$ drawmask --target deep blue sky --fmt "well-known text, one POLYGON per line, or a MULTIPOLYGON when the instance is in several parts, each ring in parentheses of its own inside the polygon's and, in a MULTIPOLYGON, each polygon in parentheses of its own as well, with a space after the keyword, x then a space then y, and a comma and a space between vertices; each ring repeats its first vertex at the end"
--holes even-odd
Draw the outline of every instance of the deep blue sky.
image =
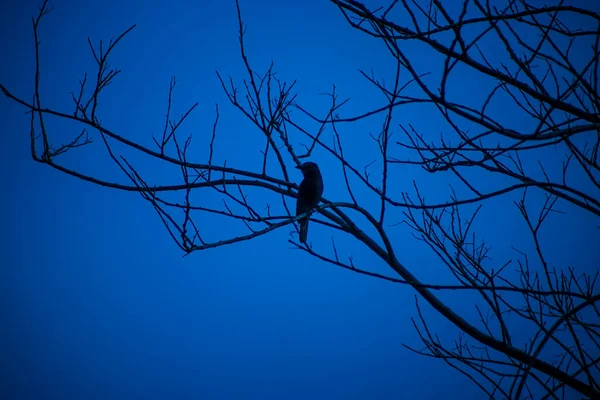
MULTIPOLYGON (((417 316, 412 289, 342 271, 295 249, 288 243, 289 226, 251 241, 197 253, 183 258, 150 205, 137 195, 94 186, 32 161, 29 151, 28 120, 23 108, 3 97, 0 101, 0 131, 4 148, 0 163, 3 192, 0 212, 3 228, 0 264, 0 392, 6 399, 263 399, 472 398, 481 394, 468 380, 439 361, 417 356, 402 347, 401 343, 422 347, 409 318, 417 316)), ((183 132, 194 133, 196 162, 205 162, 216 101, 220 106, 221 119, 216 158, 238 168, 252 168, 261 157, 262 136, 228 103, 214 72, 242 81, 245 73, 239 54, 235 1, 119 1, 86 2, 53 0, 53 12, 42 21, 42 99, 49 106, 71 110, 70 94, 85 71, 95 71, 86 38, 108 40, 135 23, 137 27, 116 50, 110 64, 123 71, 104 96, 101 120, 105 125, 131 139, 150 145, 150 134, 162 131, 169 79, 176 75, 175 117, 196 101, 200 105, 183 132)), ((321 95, 335 84, 342 98, 353 97, 346 114, 364 111, 382 99, 357 71, 373 69, 391 82, 394 65, 381 44, 351 29, 337 8, 326 1, 241 0, 242 13, 247 25, 246 50, 256 71, 264 71, 272 59, 282 80, 296 80, 300 103, 323 116, 329 100, 321 95)), ((34 65, 31 20, 41 2, 11 0, 0 7, 0 81, 25 100, 31 97, 34 65)), ((551 257, 556 264, 594 272, 599 260, 591 245, 600 239, 590 215, 571 210, 568 218, 559 216, 549 224, 548 242, 561 244, 551 257)), ((497 206, 509 204, 504 215, 494 205, 484 210, 478 228, 499 250, 498 264, 511 257, 510 246, 531 250, 511 199, 497 199, 497 206)), ((393 233, 403 263, 427 283, 442 283, 447 274, 422 243, 414 241, 404 224, 393 233)), ((68 153, 61 162, 112 181, 127 182, 105 157, 99 137, 91 148, 68 153)), ((361 122, 345 132, 347 154, 361 167, 376 156, 374 144, 364 137, 380 128, 361 122)), ((338 166, 321 150, 312 157, 324 169, 325 197, 335 201, 348 201, 338 166)), ((338 247, 370 269, 387 272, 377 258, 351 240, 336 235, 338 247)), ((411 190, 412 179, 417 179, 425 193, 438 194, 440 184, 414 169, 393 176, 398 191, 411 190)), ((399 116, 402 122, 440 133, 437 117, 409 109, 399 116)), ((177 176, 177 172, 132 156, 142 170, 161 184, 177 176)), ((448 323, 424 306, 435 330, 451 342, 457 336, 448 323)), ((312 240, 328 247, 332 233, 313 224, 310 233, 312 240)), ((78 130, 73 124, 53 123, 56 142, 78 130)), ((241 227, 232 223, 216 225, 206 234, 215 239, 241 227)), ((459 293, 446 296, 457 307, 467 307, 470 298, 459 293)), ((463 312, 474 317, 472 306, 463 312)), ((402 220, 398 213, 390 223, 402 220)))

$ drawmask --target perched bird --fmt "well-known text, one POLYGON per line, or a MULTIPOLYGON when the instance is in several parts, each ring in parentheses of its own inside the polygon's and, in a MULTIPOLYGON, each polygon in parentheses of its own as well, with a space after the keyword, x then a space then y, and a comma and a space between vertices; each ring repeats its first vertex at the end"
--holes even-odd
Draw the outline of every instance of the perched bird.
MULTIPOLYGON (((311 210, 319 204, 322 195, 324 186, 321 174, 318 165, 313 162, 307 162, 295 167, 301 170, 304 178, 300 184, 297 199, 296 216, 311 210)), ((305 243, 307 238, 307 233, 309 220, 308 216, 299 221, 300 230, 299 235, 299 239, 301 243, 305 243)))

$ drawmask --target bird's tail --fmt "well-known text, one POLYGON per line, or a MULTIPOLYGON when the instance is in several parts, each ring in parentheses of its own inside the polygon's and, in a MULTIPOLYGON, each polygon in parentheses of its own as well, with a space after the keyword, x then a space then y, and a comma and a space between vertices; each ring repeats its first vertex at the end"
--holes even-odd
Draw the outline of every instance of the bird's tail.
POLYGON ((300 221, 299 222, 299 237, 300 243, 305 243, 307 239, 308 227, 309 218, 305 218, 300 221))

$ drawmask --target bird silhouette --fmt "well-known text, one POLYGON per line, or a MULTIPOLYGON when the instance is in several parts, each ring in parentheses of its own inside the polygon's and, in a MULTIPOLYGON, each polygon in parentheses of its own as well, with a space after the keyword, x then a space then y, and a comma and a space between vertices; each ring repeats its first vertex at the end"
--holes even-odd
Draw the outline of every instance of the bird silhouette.
MULTIPOLYGON (((296 211, 296 215, 300 215, 309 211, 316 207, 320 201, 323 191, 323 180, 318 165, 313 162, 305 162, 295 168, 300 169, 303 175, 303 179, 299 186, 296 211)), ((299 234, 299 239, 301 243, 305 243, 307 238, 309 216, 308 216, 299 220, 299 225, 300 229, 299 234)))

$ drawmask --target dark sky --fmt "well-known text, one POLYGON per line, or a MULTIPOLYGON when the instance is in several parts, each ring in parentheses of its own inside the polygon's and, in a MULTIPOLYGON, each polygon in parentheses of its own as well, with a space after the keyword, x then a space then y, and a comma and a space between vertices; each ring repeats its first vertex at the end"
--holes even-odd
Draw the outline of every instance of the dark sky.
MULTIPOLYGON (((0 259, 0 397, 6 399, 451 399, 481 398, 482 394, 468 379, 439 360, 418 356, 401 346, 423 347, 410 319, 417 317, 414 291, 408 287, 355 274, 319 261, 287 242, 297 237, 289 225, 253 240, 182 256, 150 204, 137 194, 100 187, 66 175, 30 159, 29 118, 24 108, 0 95, 0 131, 4 148, 0 162, 3 236, 0 259)), ((130 139, 152 147, 151 135, 162 133, 170 77, 177 76, 173 114, 177 117, 197 101, 199 105, 181 132, 194 135, 191 154, 196 162, 206 162, 217 102, 220 112, 215 161, 234 167, 259 171, 264 138, 226 98, 214 71, 241 84, 246 74, 239 52, 235 2, 231 0, 173 1, 56 1, 41 27, 41 95, 45 106, 73 112, 71 97, 86 70, 92 79, 95 66, 87 41, 110 40, 135 23, 137 27, 117 47, 109 63, 122 71, 103 96, 100 111, 101 124, 130 139)), ((347 116, 367 111, 386 99, 358 73, 359 68, 392 82, 395 65, 383 44, 350 28, 340 11, 327 1, 241 0, 241 8, 247 28, 246 51, 254 68, 262 74, 273 60, 280 79, 295 84, 299 103, 318 115, 326 114, 333 83, 341 98, 352 97, 342 114, 347 116)), ((11 0, 0 7, 0 82, 28 101, 33 93, 34 51, 31 20, 41 2, 11 0)), ((599 218, 565 204, 548 222, 543 233, 549 259, 558 268, 575 267, 584 272, 598 271, 599 218)), ((492 247, 492 263, 499 266, 534 248, 513 202, 520 194, 488 201, 475 227, 492 247)), ((390 214, 387 225, 401 263, 426 283, 449 283, 450 274, 425 244, 414 239, 400 211, 390 214)), ((312 222, 308 241, 331 253, 332 236, 343 259, 350 257, 364 269, 391 274, 388 266, 357 241, 312 222)), ((60 163, 113 182, 129 183, 108 157, 100 136, 92 144, 57 158, 60 163)), ((344 126, 343 137, 347 158, 361 169, 378 156, 376 144, 367 136, 381 129, 381 118, 344 126)), ((393 172, 394 194, 412 190, 413 179, 430 199, 448 199, 449 188, 443 177, 431 177, 418 168, 400 167, 393 172)), ((333 201, 349 201, 338 163, 321 148, 311 158, 322 166, 326 197, 333 201)), ((178 170, 115 146, 116 151, 126 155, 152 184, 182 183, 178 170)), ((396 123, 409 124, 437 138, 447 128, 432 110, 413 106, 398 110, 396 123)), ((469 71, 458 71, 450 87, 457 101, 478 104, 489 87, 469 71)), ((200 216, 198 220, 207 240, 219 240, 245 231, 240 222, 200 216)), ((473 323, 478 323, 472 295, 450 291, 439 296, 473 323)), ((433 330, 451 346, 459 331, 421 301, 420 305, 433 330)), ((81 127, 52 118, 47 123, 56 144, 67 142, 81 127)), ((262 211, 268 201, 281 213, 281 198, 256 190, 248 194, 262 211)), ((434 80, 440 59, 415 51, 415 64, 426 69, 430 64, 434 80)), ((370 192, 357 188, 359 202, 376 210, 379 204, 370 192)), ((531 327, 517 326, 519 346, 527 342, 531 327)), ((213 193, 196 199, 216 204, 221 198, 213 193)), ((549 152, 544 161, 561 163, 560 153, 549 152)), ((310 142, 299 134, 291 139, 298 148, 310 142)), ((319 127, 297 112, 299 119, 315 132, 319 127)), ((514 125, 527 128, 528 121, 515 116, 514 125)), ((299 183, 302 175, 293 169, 292 180, 299 183)), ((493 113, 504 113, 503 104, 496 104, 493 113)), ((401 129, 395 129, 396 139, 403 140, 401 129)), ((473 175, 482 185, 489 178, 473 175)))

